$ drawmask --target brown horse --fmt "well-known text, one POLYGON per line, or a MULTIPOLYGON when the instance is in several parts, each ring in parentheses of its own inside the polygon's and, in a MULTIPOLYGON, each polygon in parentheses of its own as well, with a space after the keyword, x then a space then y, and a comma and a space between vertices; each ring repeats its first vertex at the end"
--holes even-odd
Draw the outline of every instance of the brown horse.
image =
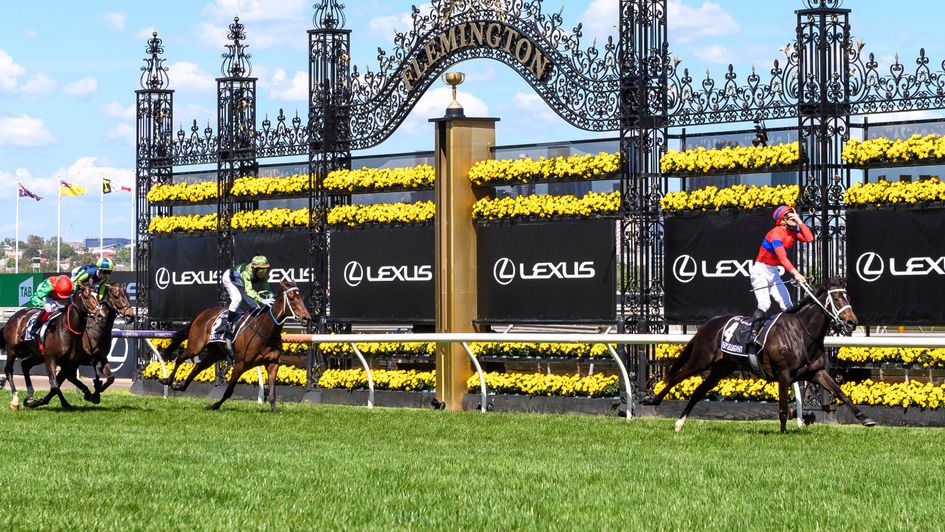
MULTIPOLYGON (((852 309, 843 281, 833 280, 824 287, 818 287, 795 307, 784 313, 770 329, 764 348, 759 354, 759 363, 768 380, 778 382, 780 431, 785 432, 789 413, 787 396, 789 386, 796 381, 806 381, 818 384, 835 395, 848 406, 863 425, 872 427, 876 423, 859 411, 826 370, 826 357, 824 339, 830 327, 835 326, 850 334, 857 326, 857 318, 852 309)), ((695 405, 725 377, 740 369, 740 363, 722 354, 720 344, 724 326, 732 316, 716 316, 707 321, 688 343, 664 379, 666 386, 655 395, 644 399, 641 404, 657 405, 673 387, 689 377, 706 372, 710 373, 696 389, 674 426, 678 433, 695 405)))
MULTIPOLYGON (((227 387, 221 399, 207 406, 208 411, 219 409, 223 402, 230 397, 239 378, 245 371, 260 365, 265 365, 268 373, 268 399, 272 412, 276 412, 275 393, 275 382, 281 354, 281 336, 283 324, 290 318, 306 321, 311 319, 311 315, 305 307, 301 293, 295 283, 284 282, 280 284, 282 291, 276 298, 272 306, 244 320, 233 342, 235 359, 227 387)), ((209 342, 212 326, 224 308, 214 307, 201 312, 191 323, 176 331, 169 346, 162 352, 162 357, 168 360, 186 339, 188 345, 176 358, 175 367, 206 350, 207 356, 203 356, 183 382, 175 382, 175 374, 159 381, 163 384, 169 385, 175 390, 185 390, 197 375, 216 362, 226 359, 227 353, 225 346, 219 342, 209 342)))
MULTIPOLYGON (((66 379, 83 393, 86 400, 96 404, 100 403, 100 394, 112 384, 115 379, 111 372, 107 357, 111 349, 112 331, 116 318, 120 314, 127 323, 133 323, 135 315, 124 283, 106 284, 103 296, 100 302, 105 315, 104 321, 89 321, 83 333, 75 367, 62 366, 57 376, 57 382, 60 386, 66 379), (78 366, 91 364, 96 375, 93 380, 94 393, 78 378, 78 366), (104 374, 106 380, 103 386, 99 374, 104 374)), ((34 356, 20 362, 24 373, 43 360, 39 356, 34 356)))
POLYGON ((0 348, 5 349, 7 356, 5 374, 11 386, 11 408, 18 407, 18 394, 12 378, 15 360, 37 357, 45 363, 47 375, 50 383, 49 393, 39 401, 32 400, 33 389, 30 375, 28 371, 23 372, 28 391, 24 404, 29 408, 47 405, 53 396, 57 395, 63 408, 70 411, 73 407, 63 397, 56 378, 57 365, 72 367, 78 355, 81 338, 89 317, 93 317, 97 320, 105 320, 97 296, 89 285, 83 285, 77 290, 64 312, 48 322, 42 353, 37 340, 23 341, 23 333, 31 315, 36 309, 22 309, 16 312, 3 327, 2 342, 0 348))

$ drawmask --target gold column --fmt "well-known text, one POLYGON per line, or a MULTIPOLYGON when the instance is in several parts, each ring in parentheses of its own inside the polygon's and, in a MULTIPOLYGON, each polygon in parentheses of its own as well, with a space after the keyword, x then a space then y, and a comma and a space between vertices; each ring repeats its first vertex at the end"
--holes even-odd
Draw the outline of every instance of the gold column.
MULTIPOLYGON (((499 120, 492 118, 463 118, 431 119, 436 126, 436 230, 435 284, 436 288, 436 333, 474 332, 473 322, 477 317, 477 257, 476 236, 472 220, 472 207, 477 198, 468 178, 468 171, 474 163, 492 158, 491 148, 495 146, 495 123, 499 120)), ((462 410, 462 399, 467 390, 466 381, 474 372, 462 346, 458 344, 439 344, 436 351, 437 399, 445 404, 446 409, 456 411, 462 410)))

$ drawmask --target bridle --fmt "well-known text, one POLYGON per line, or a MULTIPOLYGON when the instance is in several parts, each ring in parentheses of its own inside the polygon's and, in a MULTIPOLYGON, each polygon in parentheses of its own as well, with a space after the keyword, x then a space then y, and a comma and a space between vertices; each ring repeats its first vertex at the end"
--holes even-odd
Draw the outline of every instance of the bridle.
MULTIPOLYGON (((74 307, 79 308, 75 301, 75 297, 74 296, 66 309, 65 316, 66 327, 69 332, 76 335, 80 335, 83 334, 72 327, 70 317, 71 313, 70 310, 74 307)), ((79 301, 81 302, 81 307, 80 312, 87 318, 93 316, 93 313, 86 302, 84 297, 79 297, 79 301)))
POLYGON ((271 318, 276 326, 281 326, 290 318, 298 320, 297 314, 289 303, 289 299, 287 295, 291 292, 299 292, 299 287, 293 287, 286 290, 281 294, 283 296, 284 310, 280 313, 284 317, 281 322, 277 320, 273 311, 272 306, 269 307, 269 313, 271 318), (286 315, 290 313, 292 315, 286 315))
MULTIPOLYGON (((852 309, 852 306, 848 303, 842 307, 837 308, 833 294, 840 293, 847 295, 846 289, 842 288, 827 289, 827 305, 823 305, 806 283, 798 283, 811 298, 826 314, 831 320, 834 326, 845 327, 843 321, 840 317, 840 314, 847 309, 852 309)), ((846 301, 849 301, 848 296, 846 301)))
POLYGON ((130 303, 119 308, 112 299, 112 297, 110 294, 111 289, 110 286, 107 290, 107 294, 104 300, 105 304, 110 308, 117 314, 124 315, 124 311, 127 309, 131 309, 132 307, 130 303))

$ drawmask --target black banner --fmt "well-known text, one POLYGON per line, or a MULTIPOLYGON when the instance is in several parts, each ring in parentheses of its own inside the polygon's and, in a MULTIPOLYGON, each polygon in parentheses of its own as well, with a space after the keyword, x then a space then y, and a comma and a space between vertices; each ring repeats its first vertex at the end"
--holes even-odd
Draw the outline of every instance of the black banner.
POLYGON ((305 297, 306 305, 310 306, 309 297, 313 275, 320 275, 321 260, 316 261, 317 270, 313 272, 309 253, 310 245, 310 237, 307 231, 288 231, 276 233, 236 233, 234 240, 234 260, 238 263, 249 262, 254 255, 265 255, 271 265, 269 280, 272 290, 277 293, 279 283, 283 281, 291 281, 296 283, 305 297))
POLYGON ((610 219, 566 221, 547 223, 496 224, 477 227, 478 243, 478 318, 485 321, 529 322, 538 321, 611 322, 616 319, 616 279, 615 274, 616 222, 610 219))
POLYGON ((331 319, 358 322, 417 323, 435 321, 435 287, 434 283, 435 235, 433 225, 396 227, 374 227, 334 230, 330 233, 330 313, 331 319))
POLYGON ((156 320, 191 320, 202 310, 218 304, 217 296, 219 283, 218 260, 218 241, 216 236, 204 236, 200 237, 168 238, 154 238, 150 241, 151 251, 149 270, 151 276, 150 295, 150 318, 156 320))
MULTIPOLYGON (((750 315, 757 306, 756 299, 751 291, 750 271, 765 235, 775 225, 769 212, 726 212, 696 216, 675 216, 666 218, 664 227, 665 256, 664 265, 665 315, 668 322, 685 323, 700 323, 713 316, 731 314, 750 315)), ((788 251, 793 263, 797 248, 788 251)))
POLYGON ((945 292, 945 208, 923 209, 890 209, 848 210, 846 216, 847 238, 847 270, 848 290, 854 311, 862 325, 945 325, 945 307, 942 296, 945 292))

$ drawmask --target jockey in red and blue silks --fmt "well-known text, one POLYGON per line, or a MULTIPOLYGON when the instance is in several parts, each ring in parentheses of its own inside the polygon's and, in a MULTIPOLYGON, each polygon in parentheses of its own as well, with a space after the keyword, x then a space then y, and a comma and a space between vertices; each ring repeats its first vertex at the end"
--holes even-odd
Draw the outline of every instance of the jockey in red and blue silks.
POLYGON ((787 310, 792 304, 790 295, 780 277, 778 267, 781 266, 799 282, 804 283, 806 278, 796 269, 787 256, 787 251, 797 242, 813 242, 813 233, 801 220, 793 208, 786 206, 780 206, 775 211, 773 216, 776 224, 765 236, 750 275, 751 283, 758 305, 752 317, 752 337, 754 338, 770 315, 771 301, 776 302, 780 310, 787 310))

